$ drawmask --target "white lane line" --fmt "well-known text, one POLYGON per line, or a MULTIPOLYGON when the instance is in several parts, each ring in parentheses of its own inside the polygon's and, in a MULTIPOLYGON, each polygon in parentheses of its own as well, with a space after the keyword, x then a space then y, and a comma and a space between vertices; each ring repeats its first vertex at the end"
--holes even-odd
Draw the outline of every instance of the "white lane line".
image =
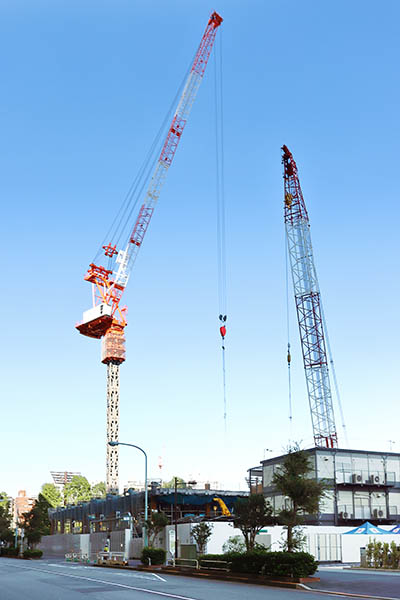
POLYGON ((157 574, 155 573, 151 573, 153 576, 164 582, 166 582, 166 580, 157 574))
POLYGON ((9 565, 17 568, 40 572, 48 573, 52 575, 62 576, 63 577, 76 578, 89 581, 122 588, 151 594, 169 598, 173 598, 179 600, 197 600, 197 599, 189 597, 152 590, 144 588, 136 587, 103 580, 86 577, 75 575, 63 573, 56 573, 53 571, 51 571, 29 567, 25 567, 14 565, 9 565))
MULTIPOLYGON (((168 581, 157 574, 149 572, 148 575, 141 574, 131 571, 125 572, 119 571, 113 571, 113 574, 124 577, 129 577, 148 580, 149 581, 154 581, 150 575, 164 582, 168 581)), ((93 569, 91 570, 97 569, 97 567, 84 565, 75 565, 75 566, 53 563, 48 563, 44 566, 52 567, 72 569, 93 569)))
POLYGON ((304 584, 299 583, 298 586, 308 591, 323 594, 340 596, 350 598, 363 598, 373 600, 400 600, 397 598, 378 596, 373 596, 355 592, 349 593, 339 591, 319 590, 321 589, 312 588, 304 584))

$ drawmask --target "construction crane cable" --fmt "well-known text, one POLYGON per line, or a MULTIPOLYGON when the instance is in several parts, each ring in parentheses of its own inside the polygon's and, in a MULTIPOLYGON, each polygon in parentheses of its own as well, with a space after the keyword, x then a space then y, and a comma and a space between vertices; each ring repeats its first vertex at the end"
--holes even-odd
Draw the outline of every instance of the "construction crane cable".
MULTIPOLYGON (((103 246, 111 240, 118 245, 126 229, 130 225, 133 212, 137 206, 145 185, 155 165, 165 132, 177 102, 180 97, 194 59, 195 53, 191 59, 176 93, 168 109, 160 127, 156 134, 148 151, 134 179, 101 244, 92 262, 95 262, 103 250, 103 246)), ((130 229, 127 235, 129 238, 130 229)))
POLYGON ((332 373, 335 391, 336 396, 339 409, 342 427, 345 440, 346 446, 349 447, 349 443, 342 402, 338 383, 336 375, 336 371, 333 358, 328 331, 326 323, 324 310, 323 305, 321 300, 321 312, 327 347, 329 359, 330 369, 332 373))
POLYGON ((223 92, 222 69, 222 37, 216 45, 214 56, 214 93, 215 115, 215 135, 216 157, 216 190, 217 212, 217 252, 218 274, 218 292, 220 331, 221 336, 222 364, 223 402, 224 411, 223 413, 225 434, 227 430, 227 404, 225 343, 227 314, 227 292, 226 269, 226 214, 225 197, 224 174, 224 141, 223 118, 223 92))
POLYGON ((289 275, 288 254, 288 250, 287 243, 285 243, 285 257, 286 279, 286 315, 287 337, 287 353, 288 375, 288 389, 289 411, 290 433, 290 439, 292 436, 292 419, 293 415, 292 408, 292 396, 291 373, 291 364, 290 341, 290 329, 289 306, 289 275))

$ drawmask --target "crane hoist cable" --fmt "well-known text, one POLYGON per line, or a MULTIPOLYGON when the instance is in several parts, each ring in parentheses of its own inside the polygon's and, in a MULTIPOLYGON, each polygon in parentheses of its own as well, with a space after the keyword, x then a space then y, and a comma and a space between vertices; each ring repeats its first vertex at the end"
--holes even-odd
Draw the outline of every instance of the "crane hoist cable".
POLYGON ((291 373, 291 368, 290 335, 290 326, 289 303, 289 277, 288 254, 288 248, 285 242, 285 255, 286 277, 286 316, 287 338, 287 355, 288 377, 288 390, 289 412, 290 438, 292 438, 292 424, 293 420, 292 403, 292 396, 291 373))
POLYGON ((227 407, 226 374, 225 341, 226 334, 227 308, 226 244, 226 215, 225 196, 224 173, 224 146, 223 91, 222 68, 222 36, 216 44, 214 56, 214 83, 215 125, 216 167, 216 190, 217 212, 217 246, 218 280, 219 326, 219 330, 221 337, 222 365, 223 400, 223 408, 224 428, 226 433, 227 427, 227 407))
MULTIPOLYGON (((129 236, 132 217, 151 174, 157 161, 166 132, 168 126, 175 107, 180 97, 192 65, 195 56, 194 54, 190 61, 175 95, 156 134, 142 163, 134 179, 101 244, 92 262, 95 262, 103 252, 106 242, 111 239, 116 246, 119 246, 122 239, 125 245, 129 236), (123 239, 124 233, 127 239, 123 239)), ((109 262, 111 267, 112 259, 112 255, 109 262)))
POLYGON ((337 379, 335 366, 331 349, 327 326, 326 325, 325 315, 322 302, 321 300, 321 312, 327 347, 330 368, 333 378, 335 392, 340 414, 341 422, 346 445, 346 447, 349 447, 349 443, 346 425, 345 421, 344 414, 339 387, 337 379))

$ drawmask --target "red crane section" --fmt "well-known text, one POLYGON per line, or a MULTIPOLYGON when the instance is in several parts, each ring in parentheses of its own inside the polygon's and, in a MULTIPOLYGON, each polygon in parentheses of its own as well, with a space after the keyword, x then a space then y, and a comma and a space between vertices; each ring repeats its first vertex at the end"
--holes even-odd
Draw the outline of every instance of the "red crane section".
POLYGON ((110 242, 107 246, 103 246, 105 256, 109 259, 111 266, 107 267, 91 263, 84 279, 93 284, 93 307, 84 313, 82 321, 76 327, 81 334, 95 338, 103 338, 103 362, 115 361, 122 362, 125 358, 123 332, 127 324, 126 309, 120 308, 120 300, 125 289, 138 252, 141 247, 169 168, 172 162, 205 71, 215 39, 217 30, 223 19, 214 11, 209 19, 193 62, 159 157, 126 247, 119 250, 110 242))

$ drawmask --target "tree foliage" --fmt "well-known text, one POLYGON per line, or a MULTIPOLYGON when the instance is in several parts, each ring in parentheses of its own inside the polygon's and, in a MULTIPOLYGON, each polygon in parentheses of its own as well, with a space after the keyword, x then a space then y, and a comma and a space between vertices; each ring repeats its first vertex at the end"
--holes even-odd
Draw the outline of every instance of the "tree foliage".
POLYGON ((86 477, 80 475, 72 476, 71 482, 67 483, 64 488, 64 495, 66 504, 76 504, 79 502, 87 501, 91 500, 92 496, 92 492, 91 487, 86 477))
POLYGON ((106 487, 105 482, 101 481, 93 485, 91 491, 93 499, 94 498, 99 498, 103 499, 106 498, 106 487))
POLYGON ((62 496, 60 492, 56 486, 52 483, 45 483, 42 485, 41 492, 42 496, 45 498, 51 507, 55 508, 62 505, 63 501, 62 496))
POLYGON ((1 492, 0 495, 0 542, 11 542, 13 538, 13 533, 11 529, 11 521, 10 506, 6 492, 1 492))
POLYGON ((299 549, 302 538, 298 528, 304 521, 304 514, 315 515, 319 512, 319 505, 321 500, 325 495, 327 487, 325 482, 309 477, 313 470, 313 466, 307 453, 296 444, 289 448, 282 464, 278 467, 273 476, 272 482, 276 490, 289 499, 289 505, 285 506, 277 515, 278 519, 287 528, 287 539, 284 547, 289 553, 299 549))
POLYGON ((237 553, 243 553, 246 548, 245 543, 243 537, 239 535, 230 536, 227 541, 223 544, 222 548, 222 552, 225 554, 234 552, 237 553))
POLYGON ((164 513, 160 512, 152 512, 150 519, 146 520, 146 525, 149 541, 148 540, 149 546, 153 546, 157 537, 168 523, 168 517, 164 513))
POLYGON ((191 529, 191 534, 195 540, 197 544, 198 548, 200 554, 204 554, 206 551, 206 546, 208 541, 212 534, 213 526, 205 522, 200 522, 191 529))
POLYGON ((40 542, 42 536, 49 535, 50 533, 50 522, 48 514, 48 509, 53 507, 42 493, 40 493, 33 507, 28 513, 24 513, 24 525, 25 535, 29 545, 34 545, 40 542))
MULTIPOLYGON (((167 482, 163 482, 162 487, 165 488, 170 489, 175 487, 175 475, 171 480, 167 482)), ((177 481, 177 486, 181 488, 184 487, 189 487, 191 486, 187 486, 185 480, 180 477, 176 477, 177 481)))
POLYGON ((245 498, 238 498, 234 506, 234 527, 240 529, 245 539, 246 550, 250 551, 254 549, 256 536, 264 526, 271 524, 273 522, 271 505, 267 502, 262 494, 252 494, 245 498))

